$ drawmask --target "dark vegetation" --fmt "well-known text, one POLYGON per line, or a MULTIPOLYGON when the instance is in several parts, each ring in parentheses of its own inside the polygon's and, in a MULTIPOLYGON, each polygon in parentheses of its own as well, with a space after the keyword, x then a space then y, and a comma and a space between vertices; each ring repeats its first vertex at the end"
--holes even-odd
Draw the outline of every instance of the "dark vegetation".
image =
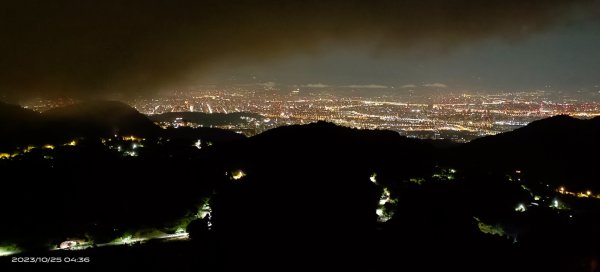
POLYGON ((556 189, 562 185, 575 192, 589 190, 599 192, 597 165, 599 118, 582 120, 561 116, 539 121, 512 132, 480 139, 461 145, 409 139, 391 131, 371 131, 346 128, 323 122, 306 125, 277 128, 249 138, 224 130, 184 128, 161 130, 144 116, 121 104, 110 102, 95 102, 39 114, 8 105, 0 105, 0 126, 7 128, 0 137, 0 152, 21 154, 0 161, 2 191, 0 241, 34 252, 73 237, 104 243, 143 229, 153 229, 170 234, 183 226, 190 234, 191 242, 151 242, 136 246, 107 247, 75 252, 53 251, 52 255, 89 256, 95 258, 85 270, 105 271, 118 263, 129 269, 235 270, 261 270, 320 269, 382 271, 597 271, 600 236, 600 199, 559 194, 556 189), (194 216, 205 202, 213 209, 209 216, 201 219, 194 216), (128 135, 136 135, 136 141, 122 139, 128 135), (37 145, 25 153, 22 146, 37 145), (76 139, 76 146, 63 144, 76 139), (527 210, 522 212, 514 210, 521 205, 527 210), (51 143, 55 149, 42 148, 51 143))

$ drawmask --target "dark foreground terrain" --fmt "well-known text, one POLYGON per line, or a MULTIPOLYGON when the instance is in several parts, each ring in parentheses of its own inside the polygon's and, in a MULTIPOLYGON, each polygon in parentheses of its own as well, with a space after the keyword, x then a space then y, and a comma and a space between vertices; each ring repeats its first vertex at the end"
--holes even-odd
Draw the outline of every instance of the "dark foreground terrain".
POLYGON ((323 122, 274 129, 249 138, 227 131, 212 129, 161 129, 144 116, 122 104, 114 102, 89 102, 40 114, 10 105, 0 105, 0 125, 6 128, 0 138, 1 197, 0 252, 12 255, 0 258, 0 264, 10 267, 8 271, 55 270, 107 271, 112 269, 143 271, 285 271, 289 270, 438 271, 598 271, 600 259, 600 174, 597 170, 600 133, 600 117, 584 121, 562 115, 538 121, 509 133, 479 139, 466 144, 442 144, 403 137, 394 132, 350 129, 323 122), (61 257, 62 263, 11 263, 26 257, 61 257), (65 257, 89 257, 89 263, 65 263, 65 257), (57 250, 66 240, 77 244, 66 250, 57 250), (157 239, 180 234, 190 235, 188 239, 157 239))

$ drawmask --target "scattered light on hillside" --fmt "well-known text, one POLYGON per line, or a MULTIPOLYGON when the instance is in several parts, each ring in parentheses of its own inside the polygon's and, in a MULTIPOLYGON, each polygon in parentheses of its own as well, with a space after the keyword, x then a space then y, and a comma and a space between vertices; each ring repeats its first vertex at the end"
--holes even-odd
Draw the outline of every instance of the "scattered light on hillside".
POLYGON ((246 176, 246 174, 241 170, 237 170, 232 172, 232 179, 236 180, 240 180, 242 178, 246 176))

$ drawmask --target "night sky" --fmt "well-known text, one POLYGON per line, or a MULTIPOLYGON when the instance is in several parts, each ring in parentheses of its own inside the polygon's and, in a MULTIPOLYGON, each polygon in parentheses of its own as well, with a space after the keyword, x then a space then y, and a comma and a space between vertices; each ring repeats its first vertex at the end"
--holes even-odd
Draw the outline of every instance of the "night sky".
POLYGON ((201 1, 38 1, 2 1, 0 15, 0 97, 7 100, 60 95, 82 98, 110 96, 114 94, 135 95, 175 89, 185 89, 206 84, 239 84, 270 82, 283 86, 358 88, 404 89, 419 86, 449 90, 462 89, 506 91, 516 89, 546 89, 573 92, 581 91, 596 92, 600 83, 600 2, 591 0, 533 0, 529 1, 495 0, 423 0, 405 1, 389 0, 361 1, 357 0, 301 1, 251 0, 201 1))

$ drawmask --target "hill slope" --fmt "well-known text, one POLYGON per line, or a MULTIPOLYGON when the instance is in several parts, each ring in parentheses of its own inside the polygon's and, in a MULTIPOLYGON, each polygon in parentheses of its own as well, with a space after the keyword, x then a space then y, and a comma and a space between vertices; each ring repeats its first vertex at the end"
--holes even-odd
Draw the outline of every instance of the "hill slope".
POLYGON ((456 149, 457 153, 448 155, 456 158, 471 167, 481 170, 502 170, 509 171, 517 169, 527 171, 528 175, 538 180, 556 184, 562 184, 569 183, 577 187, 600 186, 596 181, 600 178, 600 174, 595 169, 600 161, 596 157, 600 150, 600 117, 587 120, 578 119, 567 116, 557 116, 533 122, 527 126, 513 131, 474 140, 456 149))
POLYGON ((93 101, 80 103, 47 111, 42 114, 48 123, 51 135, 56 133, 68 134, 73 137, 80 136, 100 136, 116 134, 155 135, 160 129, 156 125, 145 116, 126 104, 114 101, 93 101))

